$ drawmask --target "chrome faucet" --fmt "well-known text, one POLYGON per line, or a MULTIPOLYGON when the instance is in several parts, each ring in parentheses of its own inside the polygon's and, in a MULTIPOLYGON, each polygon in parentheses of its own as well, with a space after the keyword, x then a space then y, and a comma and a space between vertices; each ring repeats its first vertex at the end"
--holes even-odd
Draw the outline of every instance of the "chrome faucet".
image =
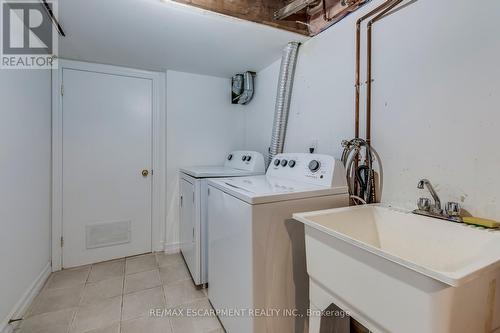
POLYGON ((430 199, 423 197, 419 199, 417 203, 418 209, 414 210, 413 213, 420 215, 442 219, 454 222, 464 222, 460 216, 461 209, 459 204, 455 202, 447 202, 445 211, 444 212, 441 206, 441 201, 437 193, 429 180, 423 179, 418 182, 417 189, 424 189, 426 186, 435 202, 432 205, 430 199))
POLYGON ((431 206, 430 209, 432 212, 440 214, 443 212, 441 206, 441 201, 437 193, 429 180, 425 179, 421 179, 423 180, 420 180, 417 186, 418 189, 424 189, 424 187, 427 187, 434 201, 434 205, 431 206))

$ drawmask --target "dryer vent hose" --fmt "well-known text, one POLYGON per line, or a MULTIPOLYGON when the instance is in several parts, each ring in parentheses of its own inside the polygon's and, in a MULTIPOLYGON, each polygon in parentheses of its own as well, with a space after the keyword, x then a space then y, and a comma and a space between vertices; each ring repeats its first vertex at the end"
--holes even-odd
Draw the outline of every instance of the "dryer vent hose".
POLYGON ((292 91, 298 52, 300 44, 299 42, 289 42, 283 52, 279 76, 277 91, 277 95, 275 107, 275 112, 272 132, 271 143, 269 150, 268 161, 268 166, 276 154, 283 152, 285 138, 292 91))

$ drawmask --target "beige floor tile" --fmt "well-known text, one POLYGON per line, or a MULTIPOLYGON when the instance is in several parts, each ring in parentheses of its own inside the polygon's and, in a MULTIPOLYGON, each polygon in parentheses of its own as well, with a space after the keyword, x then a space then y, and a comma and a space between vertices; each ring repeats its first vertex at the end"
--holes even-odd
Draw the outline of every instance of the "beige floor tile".
POLYGON ((142 317, 140 318, 124 321, 122 323, 121 333, 171 333, 172 331, 170 322, 169 318, 142 317))
POLYGON ((104 300, 78 308, 71 330, 72 333, 82 333, 101 328, 107 327, 111 324, 120 321, 121 316, 122 296, 104 300))
POLYGON ((146 254, 148 255, 143 255, 135 257, 131 257, 126 259, 126 275, 130 274, 146 271, 154 270, 157 266, 156 262, 156 258, 154 254, 146 254))
MULTIPOLYGON (((207 333, 215 331, 222 329, 221 325, 215 315, 202 315, 197 317, 191 316, 172 317, 171 320, 173 331, 173 333, 207 333)), ((208 310, 212 309, 210 304, 207 299, 203 299, 192 303, 178 307, 178 308, 183 309, 190 309, 194 312, 199 310, 207 310, 207 314, 208 314, 208 310)), ((204 311, 200 314, 205 314, 204 311)))
POLYGON ((168 284, 164 286, 167 306, 169 308, 188 303, 201 299, 206 297, 205 293, 201 290, 196 289, 191 280, 184 280, 179 282, 168 284))
POLYGON ((29 317, 44 313, 57 311, 75 307, 79 304, 84 285, 83 284, 74 287, 57 289, 43 289, 41 293, 35 298, 27 313, 27 317, 29 317))
POLYGON ((72 287, 77 286, 83 284, 87 281, 88 275, 89 277, 90 266, 85 266, 87 267, 73 269, 63 270, 52 274, 46 286, 47 289, 64 288, 72 287))
POLYGON ((163 293, 163 290, 160 286, 155 288, 146 290, 130 294, 124 295, 123 306, 122 320, 127 320, 135 318, 148 316, 151 309, 165 308, 165 301, 163 293))
POLYGON ((160 276, 163 284, 168 284, 176 282, 183 280, 191 279, 190 275, 186 266, 184 263, 180 263, 162 267, 160 267, 160 276))
POLYGON ((154 269, 156 270, 147 271, 128 275, 125 277, 124 292, 126 294, 143 290, 149 289, 160 286, 161 282, 159 273, 158 269, 154 269))
POLYGON ((180 253, 174 254, 156 253, 156 257, 157 261, 159 267, 162 267, 170 265, 183 264, 184 266, 184 261, 181 254, 180 253))
POLYGON ((23 321, 20 326, 16 333, 67 333, 68 329, 70 325, 76 310, 77 309, 73 308, 54 312, 46 313, 28 318, 23 321))
POLYGON ((120 259, 118 260, 110 261, 96 264, 92 265, 92 266, 89 278, 89 282, 95 282, 102 281, 108 279, 120 277, 124 275, 125 265, 125 259, 120 259))
MULTIPOLYGON (((119 322, 118 322, 106 327, 97 329, 86 332, 84 333, 120 333, 120 327, 121 327, 119 322)), ((144 333, 147 333, 147 331, 144 331, 144 333)))
POLYGON ((180 255, 168 255, 158 254, 141 256, 97 264, 93 266, 62 271, 51 276, 47 285, 30 308, 33 312, 20 326, 16 333, 69 333, 108 333, 224 333, 216 317, 195 317, 189 316, 165 318, 149 317, 150 309, 162 309, 167 306, 188 309, 210 309, 210 305, 206 297, 206 290, 199 290, 194 287, 186 267, 180 255), (151 288, 141 291, 128 293, 122 298, 121 293, 143 288, 151 288), (87 285, 79 284, 73 285, 78 281, 85 281, 85 274, 89 275, 87 285), (52 311, 63 307, 65 310, 36 314, 42 311, 52 311), (162 280, 165 285, 157 287, 162 280), (82 304, 77 308, 75 302, 82 304), (125 277, 125 268, 129 274, 125 277))
POLYGON ((114 297, 122 295, 123 289, 123 281, 124 277, 122 276, 116 278, 108 279, 94 283, 88 283, 83 290, 81 301, 82 305, 94 303, 98 302, 105 299, 114 297))

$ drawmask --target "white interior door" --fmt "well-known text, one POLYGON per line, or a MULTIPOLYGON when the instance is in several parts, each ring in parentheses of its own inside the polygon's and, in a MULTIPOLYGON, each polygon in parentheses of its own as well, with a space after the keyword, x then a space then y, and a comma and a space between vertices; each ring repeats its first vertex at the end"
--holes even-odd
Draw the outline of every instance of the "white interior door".
POLYGON ((62 99, 63 134, 62 151, 62 177, 63 267, 70 267, 112 259, 151 251, 152 153, 152 100, 153 90, 152 80, 141 78, 65 68, 62 74, 64 92, 62 99))

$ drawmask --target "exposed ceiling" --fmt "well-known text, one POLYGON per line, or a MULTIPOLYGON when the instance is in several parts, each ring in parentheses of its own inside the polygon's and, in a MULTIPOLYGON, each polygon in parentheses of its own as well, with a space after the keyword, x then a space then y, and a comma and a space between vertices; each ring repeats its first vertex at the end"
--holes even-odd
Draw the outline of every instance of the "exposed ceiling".
POLYGON ((59 0, 58 18, 67 36, 61 39, 59 44, 60 56, 64 58, 162 71, 169 69, 225 77, 247 70, 259 71, 280 58, 282 49, 288 41, 305 41, 307 37, 291 32, 215 13, 169 1, 152 0, 59 0))
MULTIPOLYGON (((309 35, 307 24, 308 15, 306 11, 302 11, 285 20, 279 20, 275 19, 274 14, 287 5, 291 0, 228 0, 224 1, 202 0, 172 0, 179 3, 186 4, 204 9, 231 16, 287 30, 305 35, 309 35)), ((298 0, 301 1, 322 1, 320 0, 298 0)))
POLYGON ((313 36, 317 34, 343 19, 346 16, 355 11, 371 0, 228 0, 224 1, 204 0, 163 0, 166 1, 172 1, 247 20, 264 24, 282 29, 299 33, 308 36, 313 36))

